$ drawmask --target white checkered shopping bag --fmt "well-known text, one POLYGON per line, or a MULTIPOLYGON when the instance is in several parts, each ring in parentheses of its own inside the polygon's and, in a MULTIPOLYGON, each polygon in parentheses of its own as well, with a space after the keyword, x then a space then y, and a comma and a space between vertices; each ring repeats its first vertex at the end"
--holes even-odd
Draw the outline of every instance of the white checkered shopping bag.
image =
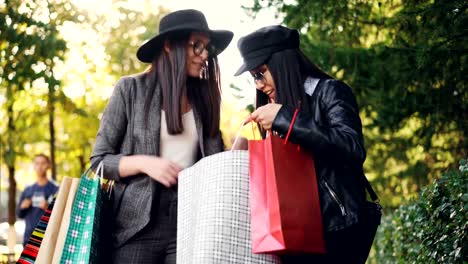
POLYGON ((92 169, 88 169, 81 178, 73 204, 70 222, 60 263, 71 264, 98 263, 102 253, 102 243, 101 225, 105 204, 108 203, 108 195, 101 188, 100 182, 102 177, 103 163, 98 164, 95 177, 90 177, 92 169))
POLYGON ((178 187, 177 263, 186 264, 244 263, 265 264, 280 263, 279 258, 273 255, 252 253, 250 226, 249 187, 249 160, 247 151, 227 151, 204 158, 191 167, 184 170, 179 174, 178 187))

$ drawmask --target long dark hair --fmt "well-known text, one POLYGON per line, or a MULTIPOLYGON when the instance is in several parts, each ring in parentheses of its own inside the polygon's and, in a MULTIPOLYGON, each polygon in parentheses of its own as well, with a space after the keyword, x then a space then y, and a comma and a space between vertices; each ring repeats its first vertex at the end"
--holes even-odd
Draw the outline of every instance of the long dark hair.
MULTIPOLYGON (((309 77, 321 79, 334 79, 332 77, 323 71, 306 57, 300 49, 288 49, 272 54, 268 61, 266 63, 275 84, 275 102, 284 105, 296 108, 300 108, 301 111, 308 112, 312 111, 310 102, 310 97, 305 93, 304 84, 305 80, 309 77)), ((268 103, 268 96, 257 89, 256 98, 256 108, 257 108, 268 103)))
POLYGON ((178 134, 183 132, 181 97, 186 96, 188 101, 192 106, 201 116, 205 135, 214 136, 219 132, 221 93, 220 74, 218 62, 216 56, 208 58, 206 79, 198 79, 187 76, 186 69, 186 48, 191 32, 179 32, 176 34, 168 36, 171 49, 171 53, 160 51, 153 61, 152 65, 147 74, 152 75, 153 84, 148 87, 144 109, 145 113, 145 120, 148 122, 149 111, 152 99, 157 85, 161 86, 162 106, 167 115, 166 120, 169 134, 178 134))

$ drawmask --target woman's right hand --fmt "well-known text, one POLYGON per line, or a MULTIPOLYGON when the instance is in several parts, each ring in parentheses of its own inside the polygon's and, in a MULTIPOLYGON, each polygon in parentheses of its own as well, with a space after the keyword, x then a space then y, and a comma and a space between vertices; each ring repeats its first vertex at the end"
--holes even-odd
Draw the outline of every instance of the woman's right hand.
POLYGON ((168 188, 176 184, 177 184, 178 175, 182 168, 175 163, 169 160, 154 156, 144 155, 135 155, 131 156, 125 156, 120 159, 119 166, 119 171, 120 177, 127 177, 142 173, 146 174, 153 179, 159 182, 168 188))
POLYGON ((249 117, 249 118, 244 121, 244 125, 252 121, 254 121, 261 125, 265 130, 271 130, 273 122, 282 106, 281 104, 271 103, 270 103, 257 108, 249 117))
POLYGON ((177 184, 178 179, 178 175, 181 169, 177 164, 169 160, 157 157, 147 156, 147 160, 142 167, 142 172, 146 174, 153 179, 159 182, 168 188, 172 186, 177 184))

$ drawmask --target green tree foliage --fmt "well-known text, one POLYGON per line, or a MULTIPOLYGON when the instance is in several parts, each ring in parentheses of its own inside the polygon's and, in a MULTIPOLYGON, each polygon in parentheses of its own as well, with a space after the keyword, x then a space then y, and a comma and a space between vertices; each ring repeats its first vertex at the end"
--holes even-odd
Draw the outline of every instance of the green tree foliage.
POLYGON ((398 208, 392 215, 388 215, 384 220, 377 236, 375 247, 375 253, 370 263, 461 263, 468 260, 468 213, 467 209, 468 199, 468 160, 461 160, 459 170, 451 170, 444 173, 441 179, 423 188, 418 199, 413 199, 398 208))
POLYGON ((122 1, 114 1, 107 12, 93 12, 97 10, 76 9, 69 0, 57 1, 38 0, 20 1, 11 0, 0 4, 1 16, 1 59, 0 100, 1 104, 0 117, 10 117, 10 122, 0 123, 1 138, 3 145, 11 147, 1 148, 7 165, 12 168, 21 161, 28 163, 34 154, 40 152, 56 154, 57 176, 58 181, 65 175, 79 177, 87 165, 99 124, 99 120, 112 90, 113 85, 119 77, 139 72, 148 66, 139 62, 135 56, 137 48, 141 43, 155 34, 160 18, 169 11, 161 7, 158 12, 147 12, 154 9, 150 0, 145 1, 143 7, 131 5, 122 1), (79 36, 70 32, 80 32, 79 36))
MULTIPOLYGON (((8 168, 9 176, 9 200, 8 205, 9 215, 8 220, 11 225, 15 222, 15 196, 16 191, 15 168, 17 156, 24 153, 24 148, 31 124, 37 124, 35 113, 31 111, 31 106, 25 103, 27 90, 32 90, 37 82, 45 83, 50 92, 45 93, 50 97, 58 87, 58 81, 53 75, 53 64, 62 59, 66 48, 65 42, 59 37, 56 25, 60 20, 57 12, 50 12, 56 9, 60 9, 59 4, 53 5, 47 2, 9 0, 0 4, 0 91, 6 100, 6 103, 2 105, 6 113, 7 127, 2 130, 7 132, 2 134, 2 143, 5 147, 4 158, 8 168)), ((70 9, 70 5, 63 5, 60 13, 70 9)), ((53 101, 52 97, 49 101, 49 112, 53 101)))
POLYGON ((72 76, 63 82, 67 84, 78 85, 85 90, 82 96, 74 98, 74 102, 78 109, 86 109, 86 114, 61 112, 62 117, 60 121, 61 127, 58 145, 58 156, 63 163, 59 170, 62 175, 68 175, 79 176, 85 169, 89 162, 89 158, 98 129, 101 115, 112 92, 112 87, 120 77, 137 73, 143 71, 147 65, 139 62, 136 56, 136 50, 143 42, 153 36, 158 30, 159 19, 169 11, 161 7, 154 13, 151 1, 144 1, 142 6, 137 6, 118 0, 114 0, 110 11, 97 16, 89 15, 78 26, 87 36, 99 33, 96 42, 70 43, 78 51, 79 55, 83 55, 82 62, 86 68, 79 70, 73 67, 69 68, 65 74, 72 76), (102 50, 102 60, 92 55, 94 50, 102 50))
POLYGON ((253 15, 265 8, 275 9, 287 26, 299 29, 302 34, 302 48, 314 62, 327 71, 351 85, 360 104, 368 153, 366 170, 381 196, 385 206, 397 206, 404 195, 412 195, 438 175, 438 171, 450 165, 455 165, 457 160, 466 156, 468 124, 467 61, 467 43, 468 6, 465 1, 396 1, 392 0, 372 1, 344 1, 340 0, 322 1, 298 1, 256 0, 253 6, 244 8, 253 15))
MULTIPOLYGON (((113 5, 116 6, 116 13, 119 14, 118 19, 111 27, 106 29, 108 33, 105 39, 105 45, 108 62, 110 67, 110 73, 117 78, 121 76, 134 74, 143 71, 148 65, 140 62, 136 56, 136 52, 139 46, 145 41, 153 37, 159 30, 158 26, 161 18, 170 11, 160 6, 157 12, 153 11, 152 3, 148 0, 144 2, 144 11, 139 11, 131 8, 122 1, 116 0, 113 5), (152 10, 148 13, 146 10, 152 10)), ((97 24, 96 28, 103 28, 103 24, 97 24)))

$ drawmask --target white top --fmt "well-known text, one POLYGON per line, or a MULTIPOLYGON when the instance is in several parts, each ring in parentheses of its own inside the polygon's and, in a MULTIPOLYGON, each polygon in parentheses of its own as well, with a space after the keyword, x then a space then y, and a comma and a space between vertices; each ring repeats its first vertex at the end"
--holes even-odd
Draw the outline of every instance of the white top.
POLYGON ((162 158, 168 159, 176 163, 183 168, 191 167, 195 163, 198 147, 198 137, 194 115, 192 110, 182 115, 182 121, 184 129, 181 134, 172 135, 168 134, 164 109, 161 112, 161 118, 160 153, 162 158))

